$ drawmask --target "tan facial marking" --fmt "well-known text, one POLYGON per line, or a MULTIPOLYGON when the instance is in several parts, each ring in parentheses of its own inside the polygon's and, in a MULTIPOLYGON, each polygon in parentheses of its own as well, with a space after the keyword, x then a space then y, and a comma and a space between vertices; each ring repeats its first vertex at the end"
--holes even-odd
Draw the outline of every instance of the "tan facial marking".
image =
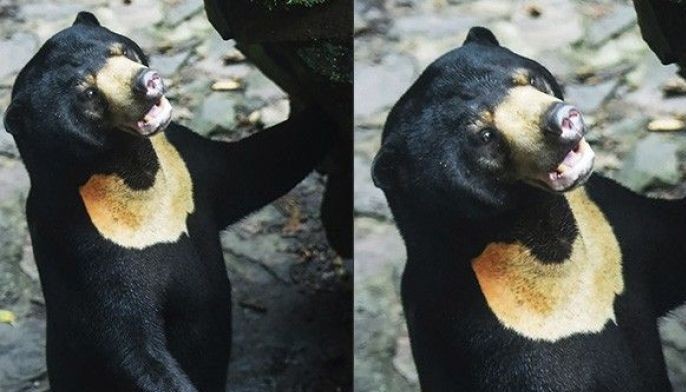
POLYGON ((543 115, 551 105, 559 100, 553 96, 544 93, 529 85, 515 87, 509 90, 508 95, 493 109, 494 125, 503 134, 511 149, 513 160, 521 174, 534 174, 540 172, 541 168, 535 166, 539 162, 531 157, 537 157, 541 152, 546 150, 543 133, 540 122, 543 115))
POLYGON ((79 190, 87 212, 93 224, 102 236, 123 247, 141 249, 159 243, 175 242, 183 233, 187 233, 186 218, 194 211, 193 186, 190 175, 184 162, 174 147, 167 139, 163 132, 150 138, 160 167, 155 177, 152 187, 144 190, 135 190, 126 185, 123 179, 115 174, 95 174, 79 190))
POLYGON ((115 43, 109 46, 109 54, 112 56, 120 56, 124 54, 124 45, 120 43, 115 43))
POLYGON ((490 110, 486 110, 481 112, 479 116, 479 120, 485 125, 492 125, 493 123, 493 114, 490 110))
POLYGON ((527 338, 552 342, 579 333, 598 333, 608 321, 615 321, 614 298, 624 290, 620 249, 611 227, 600 210, 588 197, 584 189, 580 188, 565 195, 575 218, 579 232, 568 260, 558 264, 544 264, 533 255, 529 249, 520 243, 490 243, 479 256, 472 261, 472 267, 488 305, 500 322, 506 327, 527 338))
POLYGON ((117 56, 109 58, 103 67, 99 70, 95 76, 96 85, 99 90, 105 97, 110 105, 111 110, 114 114, 125 115, 130 113, 132 108, 135 108, 140 105, 134 98, 132 85, 134 78, 144 66, 123 56, 117 56))
POLYGON ((109 48, 109 52, 110 56, 123 56, 127 55, 132 56, 135 60, 136 62, 140 62, 140 58, 136 52, 132 50, 126 51, 126 47, 124 44, 120 43, 113 43, 109 48))
POLYGON ((83 79, 83 83, 84 83, 89 86, 93 86, 96 84, 96 80, 94 75, 90 74, 87 74, 83 79))
POLYGON ((531 84, 531 78, 530 74, 527 70, 523 69, 518 69, 513 73, 512 78, 513 83, 517 86, 526 86, 531 84))

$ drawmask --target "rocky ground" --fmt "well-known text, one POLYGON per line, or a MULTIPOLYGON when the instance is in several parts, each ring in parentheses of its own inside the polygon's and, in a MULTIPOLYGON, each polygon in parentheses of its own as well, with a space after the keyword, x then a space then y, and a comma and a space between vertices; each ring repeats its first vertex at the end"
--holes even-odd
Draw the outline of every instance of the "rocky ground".
MULTIPOLYGON (((222 240, 234 298, 234 345, 227 389, 233 391, 344 391, 350 389, 350 355, 352 323, 352 296, 351 261, 338 258, 326 243, 317 215, 325 178, 314 173, 287 195, 225 231, 222 240)), ((11 88, 15 75, 48 37, 71 24, 78 10, 88 10, 96 14, 104 26, 133 38, 150 56, 150 63, 165 77, 176 120, 207 136, 224 139, 236 139, 285 119, 288 114, 288 101, 284 93, 245 60, 230 41, 223 41, 206 20, 201 0, 87 0, 69 1, 27 0, 0 0, 0 117, 9 103, 11 88)), ((11 136, 0 128, 0 391, 49 391, 44 360, 44 306, 22 208, 30 183, 11 136)))
MULTIPOLYGON (((381 128, 390 107, 429 63, 443 53, 460 45, 472 25, 481 25, 491 28, 503 45, 542 63, 564 84, 567 99, 579 106, 592 128, 588 138, 597 153, 596 170, 639 192, 661 197, 682 197, 686 192, 686 133, 684 129, 686 98, 685 84, 675 76, 676 68, 662 66, 642 40, 636 22, 636 15, 630 2, 606 0, 586 1, 565 0, 531 1, 488 0, 478 1, 444 0, 355 0, 355 7, 355 212, 355 390, 360 391, 414 391, 418 389, 417 378, 411 357, 398 294, 399 278, 404 262, 404 249, 382 194, 370 181, 370 162, 379 145, 381 128)), ((686 310, 681 309, 660 324, 670 376, 677 392, 686 390, 686 310)))

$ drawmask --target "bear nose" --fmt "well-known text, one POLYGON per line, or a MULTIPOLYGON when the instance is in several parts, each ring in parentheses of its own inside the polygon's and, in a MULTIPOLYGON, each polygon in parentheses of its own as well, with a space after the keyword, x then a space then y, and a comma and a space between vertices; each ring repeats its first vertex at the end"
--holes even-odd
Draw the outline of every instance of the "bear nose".
POLYGON ((147 100, 155 101, 162 97, 164 93, 164 84, 160 75, 157 71, 145 68, 138 73, 135 79, 134 85, 134 89, 139 95, 147 100))
POLYGON ((571 141, 575 142, 581 139, 586 134, 586 128, 580 111, 574 106, 560 102, 557 102, 549 109, 546 115, 545 125, 544 130, 566 141, 571 141))

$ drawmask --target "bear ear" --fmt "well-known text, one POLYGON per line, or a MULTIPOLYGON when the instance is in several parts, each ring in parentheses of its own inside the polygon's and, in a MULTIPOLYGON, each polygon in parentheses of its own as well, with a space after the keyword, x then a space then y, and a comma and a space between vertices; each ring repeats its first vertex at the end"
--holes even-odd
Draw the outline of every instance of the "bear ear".
POLYGON ((483 44, 488 44, 496 46, 499 46, 499 43, 494 34, 488 29, 480 26, 476 26, 471 28, 464 43, 465 44, 473 42, 483 44))
POLYGON ((400 155, 395 148, 386 144, 382 146, 372 163, 372 169, 371 173, 374 184, 379 188, 383 190, 387 190, 392 189, 398 186, 401 179, 401 162, 400 155))
POLYGON ((24 127, 24 123, 23 108, 24 102, 23 95, 19 94, 13 98, 10 104, 5 113, 4 118, 4 126, 6 131, 11 134, 16 136, 16 135, 20 134, 24 127))
POLYGON ((77 15, 73 25, 82 24, 94 26, 100 26, 100 24, 96 17, 91 13, 86 11, 82 11, 77 14, 77 15))

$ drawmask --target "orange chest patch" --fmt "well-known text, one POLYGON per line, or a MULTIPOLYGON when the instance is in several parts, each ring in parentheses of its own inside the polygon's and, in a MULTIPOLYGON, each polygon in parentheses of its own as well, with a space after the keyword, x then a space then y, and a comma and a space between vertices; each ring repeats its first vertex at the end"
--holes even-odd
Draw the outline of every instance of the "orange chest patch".
POLYGON ((123 247, 141 249, 155 244, 175 242, 183 233, 187 233, 186 218, 194 211, 193 186, 190 175, 184 162, 178 152, 162 132, 150 139, 159 163, 159 168, 155 176, 153 184, 150 188, 139 190, 130 188, 118 174, 95 174, 78 190, 91 221, 102 236, 123 247))
POLYGON ((601 331, 608 321, 615 321, 614 298, 624 290, 621 261, 621 251, 611 227, 603 214, 588 197, 583 187, 569 193, 566 197, 575 219, 579 233, 573 244, 570 258, 560 263, 546 264, 537 259, 527 247, 520 243, 491 243, 472 262, 472 267, 488 305, 500 322, 506 327, 534 340, 554 341, 579 333, 593 333, 601 331))

